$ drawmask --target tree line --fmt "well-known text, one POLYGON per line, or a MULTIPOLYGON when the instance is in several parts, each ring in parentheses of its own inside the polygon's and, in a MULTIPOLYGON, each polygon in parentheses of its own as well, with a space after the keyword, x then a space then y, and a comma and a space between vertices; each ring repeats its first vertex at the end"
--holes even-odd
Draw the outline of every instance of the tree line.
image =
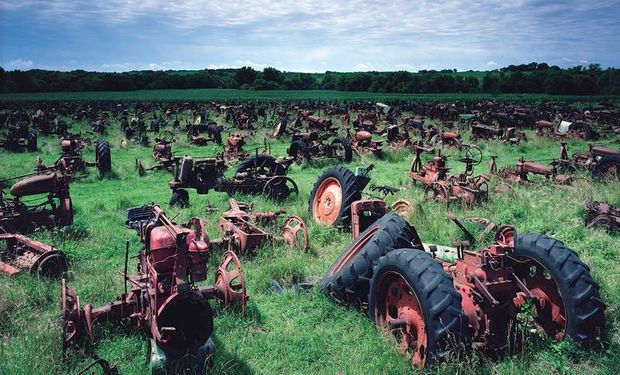
POLYGON ((362 91, 384 93, 538 93, 569 95, 620 95, 620 69, 614 68, 602 69, 600 65, 578 66, 565 69, 543 63, 513 65, 489 72, 458 72, 452 69, 440 70, 423 70, 416 73, 403 71, 389 72, 362 72, 342 73, 338 72, 312 73, 283 72, 271 67, 259 71, 249 67, 234 69, 208 69, 196 71, 138 71, 115 73, 78 70, 64 72, 40 70, 6 71, 0 67, 0 92, 114 91, 165 89, 213 88, 268 90, 321 90, 362 91))

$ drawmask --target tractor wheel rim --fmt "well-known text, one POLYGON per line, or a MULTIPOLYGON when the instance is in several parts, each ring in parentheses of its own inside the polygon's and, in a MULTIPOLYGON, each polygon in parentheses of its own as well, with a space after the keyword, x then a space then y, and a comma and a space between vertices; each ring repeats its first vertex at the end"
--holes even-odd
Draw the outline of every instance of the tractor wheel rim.
POLYGON ((523 267, 520 273, 524 283, 534 296, 535 302, 532 313, 535 325, 551 338, 558 341, 564 337, 566 331, 567 319, 565 305, 561 293, 557 284, 549 272, 540 264, 532 259, 528 259, 529 261, 523 267))
POLYGON ((377 300, 375 311, 376 322, 387 329, 398 341, 401 352, 411 354, 411 360, 413 365, 419 368, 423 368, 426 362, 427 348, 427 338, 424 317, 419 301, 409 282, 399 273, 391 271, 382 275, 379 281, 377 300))
POLYGON ((336 178, 330 177, 323 181, 317 190, 313 204, 313 215, 315 220, 320 223, 326 225, 332 225, 339 216, 343 201, 342 187, 340 183, 336 178))

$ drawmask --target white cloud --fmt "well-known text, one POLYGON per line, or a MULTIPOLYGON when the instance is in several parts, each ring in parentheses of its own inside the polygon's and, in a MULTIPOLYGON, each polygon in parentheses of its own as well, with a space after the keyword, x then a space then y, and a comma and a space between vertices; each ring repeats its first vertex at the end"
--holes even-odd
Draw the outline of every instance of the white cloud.
POLYGON ((492 69, 496 69, 500 66, 499 65, 497 62, 493 61, 488 61, 486 65, 488 68, 492 69))
POLYGON ((6 63, 6 69, 9 70, 28 70, 32 69, 36 66, 35 65, 33 61, 29 59, 25 59, 20 58, 13 60, 12 60, 6 63))

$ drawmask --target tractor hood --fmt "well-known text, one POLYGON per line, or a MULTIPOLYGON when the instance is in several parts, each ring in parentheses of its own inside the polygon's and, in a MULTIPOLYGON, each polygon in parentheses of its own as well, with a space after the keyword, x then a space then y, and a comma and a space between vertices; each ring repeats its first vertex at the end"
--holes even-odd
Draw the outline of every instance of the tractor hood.
POLYGON ((37 175, 25 178, 13 185, 10 189, 10 193, 14 196, 18 197, 46 193, 55 192, 62 189, 66 186, 66 180, 63 175, 56 173, 51 174, 37 175))

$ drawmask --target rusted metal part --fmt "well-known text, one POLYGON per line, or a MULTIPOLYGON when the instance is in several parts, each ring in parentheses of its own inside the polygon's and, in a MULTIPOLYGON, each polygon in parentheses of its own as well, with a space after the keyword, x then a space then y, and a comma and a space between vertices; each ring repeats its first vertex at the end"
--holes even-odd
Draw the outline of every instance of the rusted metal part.
POLYGON ((228 136, 226 144, 224 150, 224 158, 229 161, 237 159, 238 160, 243 160, 249 157, 249 153, 243 150, 243 146, 245 145, 245 139, 242 135, 238 134, 232 134, 228 136))
POLYGON ((378 157, 382 152, 383 141, 373 141, 373 134, 366 130, 358 130, 352 136, 350 129, 347 129, 347 137, 352 148, 354 150, 359 154, 366 154, 371 153, 378 157))
POLYGON ((111 366, 106 360, 96 357, 94 361, 79 372, 75 375, 81 375, 85 374, 97 366, 99 366, 101 370, 102 375, 118 375, 120 374, 116 366, 111 366))
POLYGON ((594 201, 589 201, 584 204, 586 211, 585 226, 588 228, 598 227, 610 232, 614 232, 620 230, 620 211, 606 202, 594 201))
POLYGON ((20 234, 6 233, 0 234, 0 241, 4 241, 5 245, 4 249, 0 253, 0 272, 10 277, 24 269, 28 270, 33 275, 49 278, 59 277, 68 270, 68 262, 65 254, 61 251, 51 246, 32 239, 20 234))
POLYGON ((109 173, 111 170, 111 156, 109 144, 106 140, 99 140, 95 142, 96 147, 95 151, 96 157, 95 161, 88 161, 84 160, 82 152, 86 145, 92 143, 79 136, 65 136, 60 139, 61 152, 59 158, 51 165, 46 165, 41 158, 37 158, 35 169, 38 173, 44 173, 52 171, 60 171, 70 175, 76 172, 86 172, 87 167, 96 167, 102 173, 109 173))
POLYGON ((309 241, 307 228, 304 221, 299 216, 288 216, 280 228, 278 228, 278 218, 286 211, 270 212, 260 212, 252 213, 245 204, 246 211, 241 208, 237 201, 231 198, 229 203, 231 209, 223 214, 219 222, 219 230, 225 237, 212 241, 241 255, 250 253, 254 254, 260 246, 266 243, 277 241, 282 242, 292 247, 301 247, 304 251, 308 249, 309 241), (280 234, 275 233, 280 229, 280 234))
MULTIPOLYGON (((178 225, 171 221, 157 204, 129 209, 126 224, 137 231, 143 246, 139 253, 138 275, 128 276, 125 269, 125 291, 115 302, 94 309, 90 304, 80 307, 80 300, 75 291, 69 288, 63 278, 61 286, 61 309, 64 336, 63 349, 76 345, 82 345, 84 341, 94 339, 94 324, 107 321, 116 323, 130 329, 141 329, 147 332, 164 359, 173 360, 190 355, 196 358, 197 363, 205 363, 207 343, 213 331, 213 313, 208 301, 215 298, 225 305, 238 301, 243 308, 247 300, 245 281, 239 260, 233 252, 225 252, 216 276, 215 285, 198 287, 194 283, 206 280, 208 261, 211 255, 208 239, 202 219, 194 218, 186 225, 178 225), (127 293, 127 282, 133 287, 127 293)), ((126 264, 129 249, 127 245, 126 264)))
POLYGON ((558 168, 565 172, 573 172, 577 170, 586 170, 591 171, 592 175, 596 177, 604 177, 601 175, 608 175, 612 177, 620 178, 620 151, 610 148, 611 147, 589 145, 588 152, 583 152, 575 153, 570 157, 565 142, 561 142, 560 153, 560 157, 557 163, 558 168))
POLYGON ((313 130, 308 132, 294 132, 291 139, 291 144, 287 151, 288 155, 293 158, 298 163, 306 161, 313 161, 319 159, 334 159, 346 162, 352 161, 352 149, 349 143, 346 139, 335 137, 332 133, 313 130))
POLYGON ((39 228, 63 227, 73 223, 73 209, 69 191, 69 184, 70 176, 63 172, 59 172, 31 175, 17 182, 9 189, 14 198, 6 198, 0 189, 0 232, 15 233, 29 233, 39 228), (31 200, 27 203, 21 200, 25 197, 40 198, 36 203, 31 200))
POLYGON ((397 199, 390 207, 391 210, 397 213, 401 216, 406 219, 409 218, 414 211, 414 208, 410 201, 403 199, 397 199))
POLYGON ((387 210, 385 201, 372 199, 370 200, 362 200, 354 201, 351 205, 351 211, 352 233, 354 240, 361 233, 381 217, 384 216, 387 210))
POLYGON ((530 174, 544 176, 545 180, 560 185, 567 185, 571 184, 573 180, 571 176, 560 174, 558 174, 557 163, 552 163, 551 166, 544 165, 533 161, 527 161, 522 157, 514 167, 508 166, 496 172, 500 178, 513 183, 522 184, 531 183, 530 174))

